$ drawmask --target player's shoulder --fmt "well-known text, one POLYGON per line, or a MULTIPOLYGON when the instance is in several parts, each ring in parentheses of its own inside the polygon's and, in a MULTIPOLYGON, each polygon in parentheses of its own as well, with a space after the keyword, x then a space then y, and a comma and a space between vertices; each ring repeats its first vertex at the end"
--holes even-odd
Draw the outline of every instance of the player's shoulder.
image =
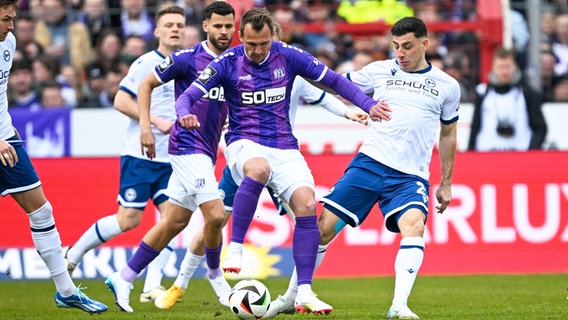
POLYGON ((12 32, 9 32, 6 37, 6 39, 2 42, 0 42, 0 44, 3 48, 8 49, 13 52, 15 51, 16 45, 16 38, 12 32))
POLYGON ((454 78, 444 71, 435 66, 431 66, 432 69, 429 76, 434 77, 440 81, 442 82, 447 83, 448 86, 455 87, 459 89, 459 82, 454 78))

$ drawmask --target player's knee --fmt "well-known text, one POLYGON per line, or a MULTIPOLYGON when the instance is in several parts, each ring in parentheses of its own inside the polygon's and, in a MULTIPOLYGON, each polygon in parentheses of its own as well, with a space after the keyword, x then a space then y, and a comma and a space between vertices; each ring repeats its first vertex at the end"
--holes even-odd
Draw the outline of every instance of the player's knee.
POLYGON ((122 232, 126 232, 135 228, 140 224, 141 220, 141 215, 134 214, 130 214, 122 215, 118 214, 118 218, 120 229, 121 227, 122 232))
POLYGON ((208 223, 209 224, 211 228, 218 229, 222 229, 225 224, 225 219, 224 215, 218 215, 220 216, 215 216, 208 219, 209 220, 208 223))
POLYGON ((248 176, 254 180, 264 183, 266 183, 268 180, 270 176, 270 166, 265 162, 260 161, 259 163, 258 161, 253 163, 245 165, 244 170, 245 175, 248 176))

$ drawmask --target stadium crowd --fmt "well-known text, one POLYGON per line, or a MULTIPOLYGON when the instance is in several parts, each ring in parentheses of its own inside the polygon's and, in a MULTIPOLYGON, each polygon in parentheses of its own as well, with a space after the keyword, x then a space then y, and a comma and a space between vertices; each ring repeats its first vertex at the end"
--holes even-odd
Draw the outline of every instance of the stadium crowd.
MULTIPOLYGON (((110 108, 120 82, 131 62, 155 45, 153 13, 166 2, 158 0, 25 0, 20 3, 15 32, 18 42, 16 61, 13 71, 9 90, 10 106, 14 108, 110 108)), ((348 33, 328 32, 324 33, 300 32, 294 27, 302 23, 317 23, 332 24, 338 22, 373 22, 381 19, 388 23, 408 15, 415 15, 427 23, 443 21, 467 21, 476 19, 476 0, 417 0, 397 1, 393 0, 371 1, 323 0, 253 0, 253 6, 266 6, 283 27, 282 40, 305 49, 323 61, 331 68, 341 73, 356 70, 371 61, 393 57, 388 32, 367 36, 355 36, 348 33)), ((544 102, 568 102, 568 10, 565 1, 543 0, 541 33, 539 37, 541 45, 541 58, 540 75, 544 102)), ((466 31, 431 32, 428 59, 458 80, 462 90, 462 102, 475 102, 475 86, 480 83, 479 40, 474 32, 466 31)), ((513 37, 519 67, 529 75, 532 71, 527 62, 527 49, 530 35, 528 31, 524 1, 511 0, 511 18, 516 27, 513 37)), ((201 26, 203 8, 212 1, 176 0, 175 3, 186 9, 186 48, 205 38, 201 26)))

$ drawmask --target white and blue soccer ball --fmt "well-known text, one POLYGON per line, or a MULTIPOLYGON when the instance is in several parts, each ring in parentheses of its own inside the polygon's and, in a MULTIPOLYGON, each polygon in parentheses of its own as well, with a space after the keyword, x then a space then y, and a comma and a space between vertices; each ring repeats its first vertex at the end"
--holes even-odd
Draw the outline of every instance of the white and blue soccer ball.
POLYGON ((266 313, 270 305, 271 297, 268 289, 263 283, 257 280, 241 280, 233 287, 229 295, 229 305, 232 312, 240 319, 257 319, 263 317, 266 313))

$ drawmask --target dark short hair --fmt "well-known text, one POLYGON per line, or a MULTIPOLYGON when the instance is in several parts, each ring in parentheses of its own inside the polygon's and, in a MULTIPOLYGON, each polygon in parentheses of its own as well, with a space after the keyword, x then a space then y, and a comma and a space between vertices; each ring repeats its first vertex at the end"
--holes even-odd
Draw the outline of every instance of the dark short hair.
POLYGON ((253 8, 248 11, 244 13, 241 20, 240 31, 241 35, 243 35, 245 25, 250 24, 253 29, 257 32, 261 31, 266 24, 269 28, 271 34, 274 34, 274 22, 272 17, 270 13, 267 9, 263 8, 253 8))
POLYGON ((413 33, 416 38, 427 37, 427 29, 424 23, 421 19, 414 17, 404 17, 396 22, 391 29, 391 34, 394 36, 402 36, 408 33, 413 33))
POLYGON ((204 9, 204 14, 202 19, 207 20, 211 19, 212 15, 215 14, 219 15, 224 16, 232 14, 234 17, 235 15, 235 11, 233 7, 228 3, 224 1, 215 1, 209 5, 204 9))
POLYGON ((17 9, 19 0, 0 0, 0 8, 3 7, 10 6, 15 6, 13 7, 17 9))

